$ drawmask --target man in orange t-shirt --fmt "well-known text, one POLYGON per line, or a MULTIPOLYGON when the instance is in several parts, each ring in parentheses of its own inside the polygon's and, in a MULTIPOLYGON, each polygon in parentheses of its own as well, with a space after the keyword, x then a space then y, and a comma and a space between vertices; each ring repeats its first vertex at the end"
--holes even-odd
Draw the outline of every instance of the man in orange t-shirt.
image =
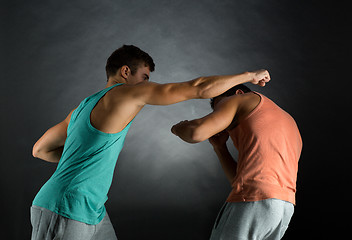
POLYGON ((214 111, 205 117, 189 121, 183 121, 173 126, 171 131, 185 141, 191 143, 196 143, 209 139, 228 179, 232 186, 232 190, 217 218, 211 236, 211 240, 224 239, 281 239, 287 228, 294 211, 298 162, 302 148, 302 140, 296 124, 293 118, 269 99, 261 94, 252 91, 244 85, 238 85, 210 101, 214 111), (226 143, 230 136, 238 152, 238 159, 236 163, 229 152, 226 143))

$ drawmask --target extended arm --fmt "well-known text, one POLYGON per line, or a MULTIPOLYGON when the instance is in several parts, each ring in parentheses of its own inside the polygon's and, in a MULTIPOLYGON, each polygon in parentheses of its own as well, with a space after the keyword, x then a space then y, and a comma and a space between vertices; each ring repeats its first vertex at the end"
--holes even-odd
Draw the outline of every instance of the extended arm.
POLYGON ((191 99, 202 98, 211 98, 219 95, 236 85, 248 82, 262 86, 264 86, 266 82, 270 81, 270 76, 267 70, 260 70, 252 72, 247 72, 235 75, 217 76, 201 77, 190 81, 178 83, 159 84, 151 82, 142 83, 131 87, 130 92, 134 99, 137 99, 139 105, 151 104, 152 105, 167 105, 191 99))
POLYGON ((33 147, 32 154, 35 157, 50 162, 58 163, 61 157, 63 151, 64 145, 67 135, 67 129, 73 110, 72 110, 65 120, 47 130, 41 138, 37 141, 33 147))

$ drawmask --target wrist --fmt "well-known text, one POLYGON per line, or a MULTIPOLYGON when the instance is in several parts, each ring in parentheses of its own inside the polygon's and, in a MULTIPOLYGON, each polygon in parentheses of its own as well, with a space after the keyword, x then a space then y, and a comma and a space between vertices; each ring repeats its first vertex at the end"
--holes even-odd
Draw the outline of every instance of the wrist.
POLYGON ((243 73, 246 77, 247 81, 245 82, 252 82, 254 79, 254 73, 252 72, 247 72, 249 71, 243 73))

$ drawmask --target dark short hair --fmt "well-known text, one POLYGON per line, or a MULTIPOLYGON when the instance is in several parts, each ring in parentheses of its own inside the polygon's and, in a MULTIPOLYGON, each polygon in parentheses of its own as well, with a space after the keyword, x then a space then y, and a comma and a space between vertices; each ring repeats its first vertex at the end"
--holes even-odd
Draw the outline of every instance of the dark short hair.
POLYGON ((239 89, 243 91, 245 93, 251 92, 251 89, 248 87, 242 84, 238 84, 240 85, 237 85, 231 88, 222 94, 219 95, 211 99, 210 102, 211 108, 214 109, 214 100, 219 97, 226 97, 230 96, 235 95, 236 91, 239 89))
POLYGON ((107 77, 108 78, 115 75, 118 69, 125 65, 127 65, 131 70, 131 74, 134 75, 141 64, 147 65, 152 73, 155 68, 155 64, 149 54, 143 51, 139 48, 133 45, 123 45, 123 46, 114 51, 111 55, 107 60, 106 67, 105 66, 107 77))

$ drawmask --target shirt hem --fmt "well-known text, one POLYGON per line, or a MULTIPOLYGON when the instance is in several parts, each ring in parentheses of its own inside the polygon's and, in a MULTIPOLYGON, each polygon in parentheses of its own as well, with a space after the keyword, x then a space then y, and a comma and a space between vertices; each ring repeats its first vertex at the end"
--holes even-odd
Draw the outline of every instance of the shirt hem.
POLYGON ((230 194, 227 199, 226 202, 248 202, 259 201, 273 198, 288 202, 293 203, 291 204, 296 205, 295 199, 295 195, 288 196, 288 195, 284 193, 282 194, 265 194, 261 196, 253 196, 239 195, 235 195, 230 193, 230 194))
POLYGON ((62 210, 60 210, 56 208, 52 208, 44 204, 40 204, 33 202, 32 205, 44 208, 57 214, 66 218, 88 224, 89 225, 96 225, 100 223, 105 216, 106 212, 106 210, 102 213, 96 221, 80 217, 79 216, 68 213, 62 210))

